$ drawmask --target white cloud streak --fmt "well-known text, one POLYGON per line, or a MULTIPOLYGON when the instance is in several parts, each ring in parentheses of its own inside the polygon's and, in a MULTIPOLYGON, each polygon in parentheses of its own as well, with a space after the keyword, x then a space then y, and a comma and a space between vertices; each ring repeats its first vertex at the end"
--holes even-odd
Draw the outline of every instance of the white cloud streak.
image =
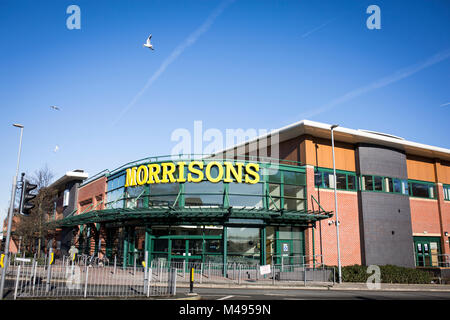
POLYGON ((201 26, 192 33, 177 47, 174 50, 162 63, 158 69, 153 74, 148 80, 144 86, 134 97, 122 111, 112 125, 114 126, 129 110, 158 78, 162 75, 169 65, 175 61, 184 51, 186 49, 194 44, 202 34, 209 30, 209 29, 214 22, 230 4, 236 0, 225 0, 216 8, 204 22, 201 26))
POLYGON ((334 19, 334 18, 330 20, 309 31, 305 33, 302 36, 301 34, 301 38, 305 38, 311 34, 321 29, 329 24, 336 19, 334 19))
POLYGON ((318 115, 330 110, 339 105, 374 90, 379 89, 406 78, 424 69, 447 59, 450 57, 450 49, 446 49, 436 54, 421 62, 399 70, 388 76, 377 80, 368 85, 351 91, 335 99, 323 106, 306 112, 300 115, 301 118, 310 118, 318 115))

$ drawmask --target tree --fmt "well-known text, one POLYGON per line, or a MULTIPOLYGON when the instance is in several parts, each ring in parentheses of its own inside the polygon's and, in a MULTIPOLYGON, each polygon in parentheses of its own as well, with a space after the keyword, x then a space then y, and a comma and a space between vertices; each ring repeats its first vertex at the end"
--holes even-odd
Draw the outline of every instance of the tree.
POLYGON ((45 223, 48 219, 48 215, 52 213, 54 209, 54 202, 57 195, 57 190, 49 187, 54 175, 45 164, 44 167, 36 171, 30 178, 31 182, 37 185, 37 194, 33 201, 35 205, 29 216, 18 216, 19 219, 15 219, 17 223, 13 223, 13 228, 15 235, 21 237, 21 243, 31 251, 33 251, 37 239, 37 251, 39 257, 40 255, 42 239, 46 238, 48 234, 48 230, 45 225, 45 223))
POLYGON ((48 187, 53 179, 54 178, 54 174, 49 169, 46 163, 45 166, 40 169, 35 171, 33 176, 32 174, 31 179, 32 183, 37 185, 36 191, 39 192, 40 189, 44 187, 48 187))

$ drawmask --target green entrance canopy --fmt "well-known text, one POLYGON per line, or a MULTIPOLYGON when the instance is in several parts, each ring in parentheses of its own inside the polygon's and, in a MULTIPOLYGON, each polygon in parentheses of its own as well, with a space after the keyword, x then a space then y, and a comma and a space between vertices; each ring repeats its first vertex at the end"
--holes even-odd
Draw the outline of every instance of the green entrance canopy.
POLYGON ((64 227, 69 227, 91 223, 106 223, 132 221, 139 221, 150 224, 164 224, 179 225, 183 224, 204 225, 223 225, 229 223, 236 223, 237 219, 243 219, 243 224, 250 219, 261 219, 263 224, 272 225, 282 225, 311 226, 317 221, 329 218, 333 216, 332 211, 326 211, 322 210, 316 211, 296 211, 282 210, 276 211, 263 208, 251 208, 247 207, 237 208, 208 207, 184 208, 162 207, 154 206, 147 208, 121 208, 89 211, 81 214, 70 216, 60 220, 49 222, 48 225, 49 229, 64 227))

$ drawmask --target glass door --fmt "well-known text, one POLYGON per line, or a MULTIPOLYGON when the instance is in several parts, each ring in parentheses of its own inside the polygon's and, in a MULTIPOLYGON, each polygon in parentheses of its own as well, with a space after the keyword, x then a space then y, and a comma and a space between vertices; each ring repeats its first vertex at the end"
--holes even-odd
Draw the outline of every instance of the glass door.
POLYGON ((440 238, 436 237, 415 237, 414 241, 415 247, 416 262, 416 266, 429 267, 439 267, 440 242, 440 238))
POLYGON ((283 265, 288 265, 292 264, 292 240, 279 240, 279 246, 278 251, 280 259, 279 259, 278 263, 282 264, 283 265))
POLYGON ((191 267, 200 267, 200 265, 203 260, 203 239, 189 239, 191 240, 187 240, 188 244, 188 255, 186 258, 189 263, 191 267))
POLYGON ((170 239, 171 243, 171 247, 170 258, 171 263, 176 263, 174 264, 183 263, 184 260, 185 262, 187 245, 187 240, 185 239, 170 239))
POLYGON ((202 262, 203 246, 203 239, 189 239, 183 238, 181 239, 171 239, 171 262, 181 262, 185 261, 186 263, 191 262, 202 262))

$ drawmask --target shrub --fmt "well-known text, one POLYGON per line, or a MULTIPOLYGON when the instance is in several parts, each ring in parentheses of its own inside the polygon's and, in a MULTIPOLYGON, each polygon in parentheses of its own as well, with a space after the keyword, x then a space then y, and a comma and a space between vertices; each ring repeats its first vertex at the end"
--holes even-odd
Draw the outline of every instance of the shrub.
MULTIPOLYGON (((391 283, 414 284, 427 284, 431 283, 433 277, 432 273, 422 270, 414 268, 409 268, 391 265, 380 266, 381 280, 382 283, 391 283)), ((373 273, 367 273, 367 266, 355 265, 342 267, 342 282, 358 282, 362 283, 367 282, 367 280, 373 273)), ((337 266, 332 266, 335 270, 336 278, 338 273, 337 266)))

